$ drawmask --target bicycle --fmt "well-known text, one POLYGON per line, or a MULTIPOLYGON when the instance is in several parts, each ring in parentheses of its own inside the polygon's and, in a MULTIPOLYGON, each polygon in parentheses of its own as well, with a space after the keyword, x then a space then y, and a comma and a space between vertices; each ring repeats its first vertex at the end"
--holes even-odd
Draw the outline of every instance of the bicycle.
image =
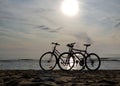
POLYGON ((46 71, 50 71, 54 69, 57 63, 57 58, 60 54, 60 52, 55 48, 60 45, 60 44, 52 42, 52 46, 53 44, 54 46, 52 51, 49 51, 45 53, 40 57, 39 64, 42 70, 46 71))
POLYGON ((91 44, 84 44, 85 48, 86 46, 85 50, 81 50, 73 48, 73 51, 76 51, 82 53, 84 56, 84 60, 85 66, 87 69, 93 71, 91 70, 95 71, 93 70, 98 70, 100 68, 101 62, 100 58, 97 54, 93 53, 88 53, 87 49, 88 49, 89 46, 91 46, 91 44))
POLYGON ((62 53, 59 57, 58 61, 58 65, 61 70, 67 71, 69 67, 70 71, 73 67, 76 67, 77 70, 82 70, 84 67, 83 61, 84 55, 82 53, 78 52, 74 52, 73 49, 75 43, 71 43, 66 45, 68 46, 66 47, 69 47, 69 51, 67 52, 62 53), (79 59, 79 63, 78 61, 79 59))
POLYGON ((79 70, 83 70, 85 67, 89 70, 98 70, 101 64, 101 61, 98 55, 94 53, 88 53, 87 50, 88 46, 90 46, 90 44, 84 44, 84 46, 86 46, 85 50, 81 50, 73 48, 75 43, 74 43, 67 44, 68 48, 69 46, 71 50, 68 52, 66 52, 60 55, 59 60, 59 67, 63 70, 67 70, 62 67, 65 67, 61 65, 63 64, 60 65, 61 62, 64 62, 64 60, 62 60, 63 56, 66 54, 68 54, 66 58, 65 57, 65 62, 66 60, 70 61, 70 57, 69 59, 68 56, 72 56, 73 58, 73 64, 72 62, 73 65, 71 69, 73 68, 76 63, 79 67, 76 68, 79 70), (96 65, 95 62, 98 62, 96 65))
MULTIPOLYGON (((46 71, 50 71, 53 70, 58 62, 58 57, 59 57, 61 53, 55 48, 60 45, 60 44, 52 42, 53 46, 54 44, 53 50, 45 53, 40 57, 39 64, 42 70, 46 71)), ((72 68, 70 67, 66 70, 70 70, 72 68)))

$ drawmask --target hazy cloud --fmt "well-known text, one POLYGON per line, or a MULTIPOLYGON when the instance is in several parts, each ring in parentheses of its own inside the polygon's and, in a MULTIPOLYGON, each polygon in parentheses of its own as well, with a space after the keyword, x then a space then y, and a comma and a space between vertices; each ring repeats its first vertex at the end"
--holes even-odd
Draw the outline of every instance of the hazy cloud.
POLYGON ((63 27, 53 28, 51 26, 51 28, 47 26, 43 25, 38 26, 36 28, 38 29, 47 31, 52 33, 56 33, 60 31, 63 27))
POLYGON ((116 24, 115 27, 118 27, 116 28, 120 27, 120 22, 116 24))
MULTIPOLYGON (((31 48, 31 50, 37 48, 42 53, 42 51, 43 45, 46 49, 49 47, 46 47, 47 43, 51 41, 57 40, 61 41, 60 39, 64 40, 66 43, 66 39, 68 41, 72 41, 75 39, 84 41, 86 43, 93 43, 96 41, 95 43, 99 43, 102 47, 103 44, 113 46, 117 43, 118 43, 118 48, 120 47, 119 34, 120 34, 119 30, 120 24, 120 0, 80 0, 78 1, 83 3, 80 7, 78 15, 73 17, 69 17, 61 12, 60 6, 63 0, 0 0, 0 47, 0 51, 1 51, 5 48, 9 48, 8 52, 13 49, 12 47, 16 48, 16 52, 19 53, 21 52, 17 51, 17 46, 22 49, 26 50, 31 48), (117 42, 112 39, 117 38, 117 42), (113 37, 113 38, 110 37, 114 36, 113 37), (53 34, 56 33, 58 34, 53 34)), ((35 51, 32 52, 34 53, 28 52, 28 54, 36 55, 38 54, 34 54, 35 51)), ((8 55, 4 52, 6 56, 8 55)))
POLYGON ((46 26, 43 25, 39 25, 41 26, 37 26, 36 28, 44 28, 46 26))
POLYGON ((78 32, 74 34, 73 34, 77 39, 82 41, 82 40, 86 43, 94 44, 93 43, 93 41, 89 35, 88 37, 88 34, 84 32, 78 32))
POLYGON ((56 10, 56 9, 44 8, 40 8, 34 11, 35 13, 48 12, 55 12, 56 10))
POLYGON ((59 27, 55 29, 50 31, 50 32, 55 33, 59 32, 62 28, 63 30, 63 27, 59 27))

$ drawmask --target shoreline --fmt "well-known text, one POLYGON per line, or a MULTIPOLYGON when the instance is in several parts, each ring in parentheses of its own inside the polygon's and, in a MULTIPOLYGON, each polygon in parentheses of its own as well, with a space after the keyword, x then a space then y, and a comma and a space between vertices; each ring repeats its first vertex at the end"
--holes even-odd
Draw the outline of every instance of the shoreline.
POLYGON ((40 70, 0 70, 0 86, 42 86, 40 85, 45 86, 49 85, 52 86, 62 86, 60 85, 67 86, 65 85, 70 86, 87 86, 85 85, 92 86, 101 86, 105 85, 110 86, 108 85, 113 86, 120 86, 120 70, 106 70, 90 71, 86 70, 80 71, 67 71, 55 70, 48 72, 47 72, 40 70))

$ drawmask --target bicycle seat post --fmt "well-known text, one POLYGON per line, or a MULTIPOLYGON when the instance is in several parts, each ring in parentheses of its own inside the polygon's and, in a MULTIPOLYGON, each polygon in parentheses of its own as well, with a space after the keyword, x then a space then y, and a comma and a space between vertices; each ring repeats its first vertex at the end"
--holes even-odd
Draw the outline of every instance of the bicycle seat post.
POLYGON ((87 52, 88 45, 87 47, 86 45, 85 52, 87 52))
POLYGON ((89 46, 91 46, 91 44, 84 44, 85 47, 86 45, 85 52, 87 52, 88 45, 89 46))
POLYGON ((75 44, 76 43, 70 43, 66 45, 69 47, 69 52, 71 53, 75 44))
POLYGON ((60 44, 52 42, 53 46, 54 44, 53 50, 53 54, 55 52, 56 48, 56 46, 60 45, 60 44))

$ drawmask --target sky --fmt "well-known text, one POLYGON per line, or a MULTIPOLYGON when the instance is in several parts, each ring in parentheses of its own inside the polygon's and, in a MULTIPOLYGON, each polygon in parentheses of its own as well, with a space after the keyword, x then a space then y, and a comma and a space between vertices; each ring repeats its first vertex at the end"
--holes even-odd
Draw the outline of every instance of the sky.
POLYGON ((0 0, 0 59, 39 59, 39 58, 43 53, 51 50, 52 48, 51 42, 57 42, 61 44, 62 45, 57 47, 57 49, 61 52, 67 51, 68 49, 66 45, 67 43, 76 42, 76 46, 75 47, 80 49, 84 49, 83 43, 90 43, 91 45, 88 51, 97 53, 100 57, 108 56, 109 57, 119 57, 120 55, 120 4, 120 0, 76 0, 78 4, 78 12, 73 16, 68 15, 62 12, 62 3, 66 0, 0 0))

